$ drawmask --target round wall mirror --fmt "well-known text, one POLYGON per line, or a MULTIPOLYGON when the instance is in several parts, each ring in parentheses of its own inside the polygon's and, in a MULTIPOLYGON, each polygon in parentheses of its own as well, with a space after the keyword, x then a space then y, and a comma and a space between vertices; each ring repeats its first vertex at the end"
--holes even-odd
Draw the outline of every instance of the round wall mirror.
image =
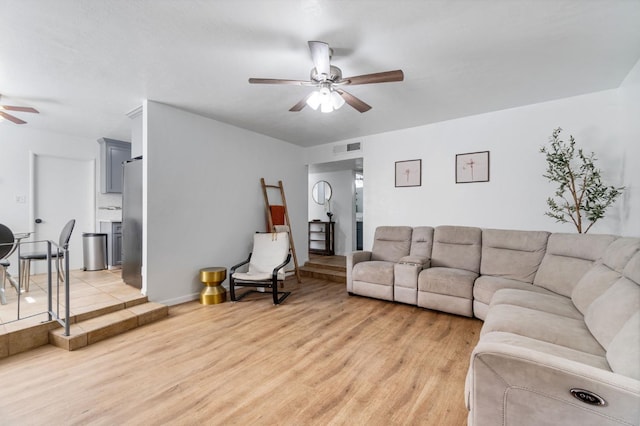
POLYGON ((324 205, 326 201, 330 200, 332 195, 332 189, 329 183, 325 181, 319 181, 312 187, 312 197, 315 202, 321 205, 324 205))

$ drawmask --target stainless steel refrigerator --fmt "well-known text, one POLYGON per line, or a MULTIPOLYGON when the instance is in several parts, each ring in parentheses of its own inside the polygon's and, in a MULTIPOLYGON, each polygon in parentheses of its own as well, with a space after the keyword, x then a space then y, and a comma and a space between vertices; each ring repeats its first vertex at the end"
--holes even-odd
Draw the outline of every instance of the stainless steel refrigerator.
POLYGON ((122 238, 122 277, 124 282, 129 285, 138 288, 142 288, 142 226, 143 222, 142 199, 142 156, 127 161, 123 163, 123 175, 122 238))

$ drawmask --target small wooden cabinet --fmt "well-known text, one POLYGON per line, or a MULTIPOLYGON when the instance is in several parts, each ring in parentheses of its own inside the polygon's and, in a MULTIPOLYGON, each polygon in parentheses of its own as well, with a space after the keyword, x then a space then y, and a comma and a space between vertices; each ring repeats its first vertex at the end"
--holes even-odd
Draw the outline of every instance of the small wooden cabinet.
POLYGON ((101 193, 122 193, 123 183, 123 178, 122 163, 131 158, 131 144, 127 142, 106 138, 101 138, 97 141, 100 143, 100 189, 101 193))
POLYGON ((117 267, 122 265, 122 222, 100 222, 100 232, 107 234, 107 240, 108 264, 110 268, 117 267))
POLYGON ((335 255, 335 245, 334 236, 335 222, 310 221, 308 227, 309 253, 313 254, 328 255, 335 255))

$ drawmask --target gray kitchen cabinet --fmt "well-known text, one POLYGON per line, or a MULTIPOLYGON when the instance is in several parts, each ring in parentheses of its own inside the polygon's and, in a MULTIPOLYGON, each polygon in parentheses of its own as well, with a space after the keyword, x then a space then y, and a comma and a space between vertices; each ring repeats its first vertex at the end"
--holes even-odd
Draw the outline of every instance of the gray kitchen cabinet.
POLYGON ((101 193, 122 193, 123 181, 122 163, 131 158, 131 143, 107 138, 101 138, 97 140, 100 145, 100 189, 101 193))
POLYGON ((100 222, 100 233, 107 233, 107 240, 108 264, 110 268, 114 267, 118 267, 122 265, 122 222, 100 222))

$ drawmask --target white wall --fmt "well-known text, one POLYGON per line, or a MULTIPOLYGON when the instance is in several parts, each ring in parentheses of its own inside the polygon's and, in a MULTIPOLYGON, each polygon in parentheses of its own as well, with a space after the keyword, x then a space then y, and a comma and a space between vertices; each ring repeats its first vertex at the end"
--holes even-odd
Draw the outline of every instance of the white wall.
POLYGON ((354 250, 354 220, 355 216, 354 207, 354 197, 355 183, 354 171, 350 170, 339 170, 341 171, 321 172, 309 172, 308 199, 308 216, 309 220, 318 219, 322 221, 328 221, 325 207, 314 202, 311 195, 314 184, 322 180, 326 181, 332 186, 332 196, 330 202, 331 211, 334 215, 333 220, 336 222, 334 231, 335 245, 335 255, 345 255, 354 250))
POLYGON ((637 128, 631 129, 632 124, 623 118, 631 103, 637 106, 638 98, 631 96, 637 85, 629 83, 630 89, 620 89, 628 95, 623 102, 620 91, 613 90, 479 115, 309 148, 307 154, 309 163, 331 162, 333 145, 362 141, 367 193, 364 202, 364 249, 370 249, 375 228, 381 225, 435 225, 448 224, 517 229, 538 229, 559 232, 575 232, 573 225, 558 223, 544 215, 547 197, 553 194, 555 186, 542 177, 546 167, 544 156, 539 153, 539 148, 546 143, 554 128, 559 126, 565 129, 564 137, 573 134, 579 145, 587 151, 595 151, 606 183, 613 185, 626 185, 630 189, 609 211, 606 218, 597 223, 590 232, 640 236, 640 209, 637 188, 640 184, 637 169, 631 170, 631 158, 639 158, 637 128), (490 150, 490 183, 455 184, 455 154, 490 150), (399 160, 422 159, 422 187, 394 188, 394 163, 399 160))
POLYGON ((97 159, 99 152, 99 147, 97 141, 69 135, 39 131, 28 127, 28 124, 20 126, 4 121, 0 121, 0 222, 8 226, 15 232, 22 232, 33 228, 28 219, 30 206, 29 191, 30 182, 29 171, 29 152, 31 151, 37 154, 87 160, 97 159), (16 201, 16 196, 25 196, 25 203, 20 203, 16 201))
POLYGON ((283 181, 295 243, 300 263, 306 262, 307 184, 307 169, 302 160, 302 148, 155 102, 147 101, 143 115, 143 150, 146 166, 146 184, 145 281, 148 296, 151 300, 173 304, 197 298, 202 288, 198 275, 199 269, 208 266, 224 266, 228 268, 246 258, 250 250, 253 232, 266 230, 265 208, 260 182, 261 176, 271 185, 283 181))
MULTIPOLYGON (((19 126, 7 121, 0 121, 0 222, 9 227, 14 233, 25 232, 34 228, 29 219, 29 212, 32 201, 29 197, 30 188, 29 151, 38 154, 85 160, 93 160, 98 158, 99 150, 97 139, 84 138, 63 134, 40 131, 29 127, 29 124, 19 126), (17 202, 17 197, 24 197, 24 202, 17 202)), ((17 260, 12 259, 11 273, 17 274, 17 260)), ((82 248, 70 246, 70 250, 82 250, 82 248)), ((82 241, 76 237, 75 241, 82 241)))
POLYGON ((140 107, 133 110, 128 115, 131 120, 131 159, 142 155, 143 149, 142 143, 143 135, 143 109, 141 105, 140 107))
POLYGON ((621 118, 623 125, 621 126, 620 139, 626 142, 626 154, 622 160, 624 173, 624 183, 627 187, 622 197, 627 208, 623 213, 626 222, 629 235, 640 235, 640 168, 637 163, 640 159, 640 59, 622 84, 619 91, 621 106, 621 118))

